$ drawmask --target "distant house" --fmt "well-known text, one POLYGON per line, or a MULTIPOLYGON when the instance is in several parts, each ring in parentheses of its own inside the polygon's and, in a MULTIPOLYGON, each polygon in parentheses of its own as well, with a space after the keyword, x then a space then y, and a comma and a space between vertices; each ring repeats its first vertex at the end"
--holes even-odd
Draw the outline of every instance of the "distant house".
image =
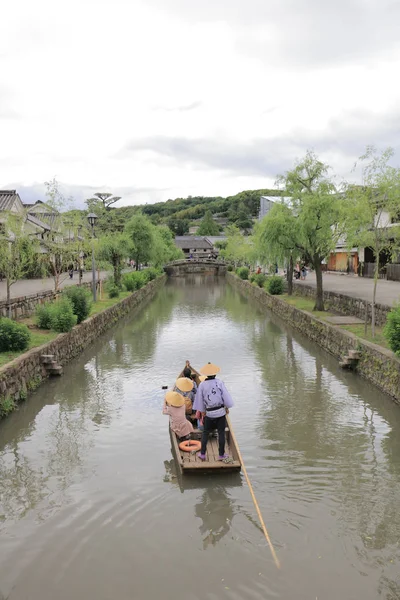
POLYGON ((5 222, 7 213, 19 216, 24 220, 24 225, 23 227, 26 234, 38 237, 40 239, 45 239, 51 229, 50 225, 40 219, 34 215, 26 211, 26 208, 22 202, 20 197, 16 190, 0 190, 0 222, 5 222))
POLYGON ((207 256, 214 251, 212 242, 206 237, 199 237, 193 236, 187 235, 189 236, 175 236, 175 242, 176 246, 183 251, 186 257, 189 257, 191 253, 195 257, 203 256, 207 256))
POLYGON ((189 234, 191 235, 195 235, 197 232, 199 228, 199 225, 195 226, 193 226, 189 227, 189 234))
POLYGON ((276 198, 274 196, 274 200, 272 197, 268 196, 261 196, 260 201, 260 206, 259 210, 258 219, 260 221, 266 216, 271 209, 273 205, 276 198))

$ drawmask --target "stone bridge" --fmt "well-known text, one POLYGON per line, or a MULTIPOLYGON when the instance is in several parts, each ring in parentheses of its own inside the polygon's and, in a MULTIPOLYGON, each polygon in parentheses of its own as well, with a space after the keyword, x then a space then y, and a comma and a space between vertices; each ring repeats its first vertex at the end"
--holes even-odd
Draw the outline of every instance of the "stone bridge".
POLYGON ((168 276, 184 276, 188 274, 198 273, 210 275, 225 275, 226 271, 226 264, 223 262, 215 259, 199 258, 193 258, 191 259, 183 259, 174 261, 169 263, 164 266, 164 270, 168 276))

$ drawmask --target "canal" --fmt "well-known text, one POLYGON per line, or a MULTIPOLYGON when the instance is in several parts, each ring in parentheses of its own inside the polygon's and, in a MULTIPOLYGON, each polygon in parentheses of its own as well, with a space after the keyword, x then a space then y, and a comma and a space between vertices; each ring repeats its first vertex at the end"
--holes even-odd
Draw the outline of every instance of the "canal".
POLYGON ((243 297, 222 280, 199 277, 169 281, 150 304, 137 311, 65 368, 64 377, 44 383, 19 410, 0 424, 0 599, 13 600, 152 600, 156 598, 182 600, 256 599, 315 600, 394 600, 400 598, 400 407, 356 375, 340 370, 336 360, 243 297), (221 375, 236 401, 230 416, 268 529, 283 567, 278 572, 261 532, 248 489, 241 476, 177 478, 172 459, 166 417, 162 415, 163 385, 170 385, 187 358, 198 368, 209 360, 221 365, 221 375))

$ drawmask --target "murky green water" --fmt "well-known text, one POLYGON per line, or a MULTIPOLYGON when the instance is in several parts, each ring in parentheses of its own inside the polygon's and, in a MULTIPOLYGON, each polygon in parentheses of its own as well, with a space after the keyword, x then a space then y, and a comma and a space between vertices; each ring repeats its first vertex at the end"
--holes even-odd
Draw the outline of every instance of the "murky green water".
POLYGON ((335 360, 240 296, 223 281, 201 279, 177 280, 167 285, 152 303, 121 324, 65 369, 65 375, 42 386, 20 410, 0 425, 0 595, 11 600, 152 600, 157 598, 183 600, 248 599, 389 600, 400 599, 400 407, 357 376, 340 370, 335 360), (166 417, 161 414, 162 386, 171 383, 187 357, 197 367, 211 360, 221 365, 223 378, 237 402, 230 414, 265 521, 283 567, 277 571, 259 527, 249 492, 241 476, 178 478, 174 474, 166 417))

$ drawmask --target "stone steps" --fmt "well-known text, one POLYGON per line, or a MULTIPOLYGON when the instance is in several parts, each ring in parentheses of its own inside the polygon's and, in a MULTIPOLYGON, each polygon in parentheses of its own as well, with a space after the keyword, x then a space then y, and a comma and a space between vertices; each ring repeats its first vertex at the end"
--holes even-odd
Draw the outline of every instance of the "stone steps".
POLYGON ((352 370, 356 368, 359 361, 361 357, 361 353, 359 351, 355 350, 350 350, 349 349, 347 357, 346 355, 343 360, 339 362, 340 367, 352 370))
POLYGON ((44 366, 48 374, 54 376, 61 376, 63 373, 63 368, 62 366, 58 364, 56 360, 54 360, 54 355, 41 355, 40 360, 41 358, 41 362, 44 366))

